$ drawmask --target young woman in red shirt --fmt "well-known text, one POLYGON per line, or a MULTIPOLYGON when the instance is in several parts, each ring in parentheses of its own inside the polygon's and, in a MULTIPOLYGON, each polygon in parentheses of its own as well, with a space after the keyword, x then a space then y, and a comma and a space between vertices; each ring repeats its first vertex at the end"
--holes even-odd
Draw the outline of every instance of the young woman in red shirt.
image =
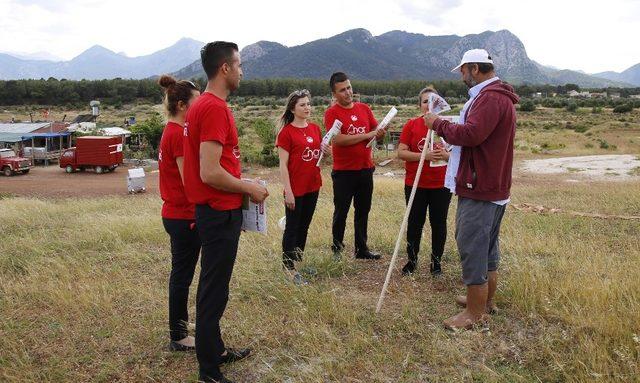
POLYGON ((164 202, 162 208, 162 218, 164 227, 170 238, 172 261, 172 266, 169 282, 169 303, 170 351, 189 351, 195 349, 195 338, 188 335, 188 313, 187 306, 189 290, 199 256, 201 245, 195 226, 195 206, 186 199, 183 183, 183 143, 185 118, 188 107, 200 94, 196 86, 188 81, 178 81, 169 75, 162 75, 158 83, 164 88, 165 94, 164 102, 168 120, 163 132, 159 149, 159 184, 161 197, 164 202))
MULTIPOLYGON (((403 128, 398 148, 398 158, 406 161, 405 192, 405 201, 408 201, 416 175, 422 150, 428 150, 408 220, 407 237, 407 249, 408 261, 402 270, 404 276, 413 273, 417 266, 421 237, 428 209, 431 229, 432 245, 430 271, 433 276, 441 274, 441 258, 443 254, 447 231, 446 221, 451 197, 451 193, 444 185, 446 166, 430 167, 430 161, 447 161, 450 153, 444 148, 437 148, 432 151, 427 148, 427 136, 428 130, 425 125, 423 117, 418 117, 408 121, 403 128)), ((429 111, 428 100, 430 93, 437 93, 434 88, 428 87, 420 91, 418 99, 421 113, 423 115, 429 111)))
POLYGON ((286 223, 282 241, 283 253, 283 264, 285 269, 290 275, 294 283, 298 285, 304 285, 308 283, 295 269, 294 261, 300 261, 305 247, 308 231, 315 209, 322 180, 317 162, 320 154, 322 137, 319 126, 308 121, 311 113, 310 93, 306 90, 298 90, 290 94, 287 100, 286 108, 279 121, 279 130, 277 135, 276 144, 278 148, 280 177, 284 188, 284 196, 286 223))

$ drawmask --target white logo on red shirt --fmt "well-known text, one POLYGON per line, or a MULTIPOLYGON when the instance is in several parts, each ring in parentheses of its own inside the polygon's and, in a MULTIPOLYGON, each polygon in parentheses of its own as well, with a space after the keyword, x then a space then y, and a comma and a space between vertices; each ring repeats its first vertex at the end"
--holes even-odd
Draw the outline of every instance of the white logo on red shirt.
POLYGON ((311 149, 308 147, 306 147, 302 154, 302 160, 307 162, 315 159, 316 160, 319 158, 320 154, 320 149, 311 149))
POLYGON ((306 139, 308 143, 313 143, 314 141, 313 137, 307 136, 306 139))
POLYGON ((158 155, 158 161, 161 162, 162 160, 162 151, 160 148, 158 155))
POLYGON ((354 122, 358 120, 357 116, 355 115, 351 115, 351 120, 354 122))
POLYGON ((421 152, 423 151, 425 144, 426 138, 423 138, 418 142, 417 147, 418 151, 421 152))
POLYGON ((188 122, 185 122, 184 128, 183 130, 183 134, 184 136, 188 136, 188 122))
POLYGON ((349 135, 362 134, 366 133, 366 128, 364 127, 356 127, 351 124, 347 130, 347 134, 349 135))
POLYGON ((238 159, 240 158, 240 149, 237 145, 233 147, 232 152, 235 158, 238 159))

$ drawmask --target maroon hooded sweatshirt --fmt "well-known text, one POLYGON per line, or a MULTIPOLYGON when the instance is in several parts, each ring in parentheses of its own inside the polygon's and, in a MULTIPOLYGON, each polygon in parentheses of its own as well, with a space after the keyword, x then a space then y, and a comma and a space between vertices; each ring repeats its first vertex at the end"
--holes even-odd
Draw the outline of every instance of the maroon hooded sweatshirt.
POLYGON ((515 94, 513 88, 509 85, 497 80, 484 87, 476 97, 471 107, 466 113, 464 124, 455 124, 438 118, 433 124, 433 128, 436 133, 444 138, 447 143, 462 146, 460 162, 456 177, 456 194, 462 197, 485 201, 496 201, 509 199, 512 180, 513 149, 516 125, 516 114, 515 105, 519 100, 519 96, 515 94))

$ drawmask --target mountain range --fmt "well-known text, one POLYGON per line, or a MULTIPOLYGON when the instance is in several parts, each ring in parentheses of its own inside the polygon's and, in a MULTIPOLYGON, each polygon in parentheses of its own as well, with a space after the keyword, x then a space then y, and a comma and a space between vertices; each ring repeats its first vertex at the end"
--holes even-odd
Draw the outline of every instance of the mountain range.
POLYGON ((614 81, 623 82, 633 84, 637 86, 640 85, 640 63, 631 67, 620 73, 612 71, 603 72, 594 74, 594 76, 607 79, 614 81))
POLYGON ((71 60, 57 62, 45 60, 21 59, 6 53, 0 53, 0 79, 45 78, 72 79, 70 80, 91 79, 126 78, 146 78, 161 73, 173 72, 186 66, 199 56, 200 49, 204 43, 191 39, 183 38, 171 46, 148 55, 133 57, 128 57, 122 53, 117 53, 98 45, 93 46, 71 60))
MULTIPOLYGON (((491 53, 499 76, 513 84, 560 84, 573 83, 583 87, 640 86, 640 64, 621 73, 606 72, 590 75, 580 71, 562 70, 539 64, 529 58, 522 42, 508 30, 492 31, 462 36, 453 35, 431 36, 401 31, 392 31, 376 36, 364 29, 354 29, 328 38, 312 41, 298 46, 288 47, 276 42, 262 41, 244 47, 241 51, 245 78, 327 78, 337 70, 348 72, 353 79, 371 80, 425 79, 430 80, 459 79, 459 74, 450 72, 458 63, 464 51, 474 48, 485 48, 491 53)), ((195 40, 184 38, 170 47, 146 56, 128 57, 99 46, 92 47, 70 61, 57 62, 42 60, 27 60, 0 53, 0 79, 35 78, 99 79, 104 78, 144 78, 166 73, 172 73, 180 78, 204 77, 199 58, 199 51, 203 43, 195 40)))

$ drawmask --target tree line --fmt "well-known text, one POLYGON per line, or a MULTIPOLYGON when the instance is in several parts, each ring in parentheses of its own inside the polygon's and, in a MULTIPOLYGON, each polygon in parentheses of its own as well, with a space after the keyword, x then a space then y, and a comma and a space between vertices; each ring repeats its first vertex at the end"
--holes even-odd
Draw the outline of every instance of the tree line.
MULTIPOLYGON (((83 105, 92 100, 98 100, 110 105, 119 105, 136 101, 159 103, 162 99, 162 90, 155 79, 133 80, 129 79, 83 80, 78 81, 50 78, 46 79, 8 80, 0 81, 0 105, 54 105, 58 106, 71 105, 83 105)), ((389 81, 370 81, 352 80, 354 92, 367 96, 366 100, 372 102, 403 101, 413 99, 421 89, 428 85, 433 86, 445 98, 460 99, 467 99, 467 86, 460 81, 433 81, 411 80, 389 81), (395 97, 395 99, 376 99, 381 96, 395 97)), ((313 96, 330 97, 329 80, 309 79, 254 79, 243 81, 240 87, 231 97, 241 101, 252 101, 256 98, 271 97, 278 99, 284 98, 295 89, 308 89, 313 96)), ((515 92, 526 98, 537 92, 550 96, 554 93, 561 95, 571 90, 582 90, 574 84, 558 85, 515 85, 515 92)), ((624 98, 632 94, 640 94, 640 88, 606 88, 597 90, 618 93, 624 98)), ((206 82, 199 77, 192 80, 204 89, 206 82)))

